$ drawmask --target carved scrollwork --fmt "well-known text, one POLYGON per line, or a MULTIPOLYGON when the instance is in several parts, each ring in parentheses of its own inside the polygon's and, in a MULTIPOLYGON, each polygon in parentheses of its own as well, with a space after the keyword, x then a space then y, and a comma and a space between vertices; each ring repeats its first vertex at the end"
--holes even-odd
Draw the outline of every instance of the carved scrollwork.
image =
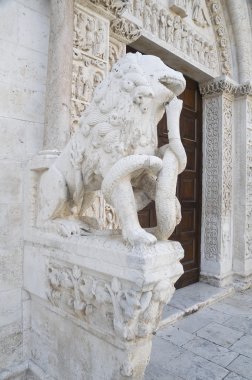
POLYGON ((222 215, 230 215, 231 211, 232 195, 232 118, 233 114, 232 107, 232 101, 228 97, 224 96, 223 103, 224 101, 223 108, 224 121, 223 136, 223 172, 222 187, 223 185, 222 194, 223 194, 222 198, 222 215))
POLYGON ((231 94, 235 94, 237 91, 237 84, 229 79, 227 78, 223 78, 225 79, 210 80, 212 81, 205 82, 200 84, 199 89, 200 87, 200 92, 203 96, 208 95, 224 93, 231 94))
POLYGON ((104 11, 110 13, 115 16, 121 16, 124 11, 129 7, 130 1, 131 0, 88 0, 95 5, 99 6, 99 7, 103 8, 104 11))
POLYGON ((206 152, 205 173, 204 200, 205 198, 204 221, 204 232, 205 254, 205 259, 213 261, 217 261, 220 255, 220 251, 218 246, 219 234, 219 218, 220 200, 219 196, 220 192, 219 175, 219 125, 220 121, 219 118, 220 110, 218 98, 210 98, 206 100, 206 124, 205 122, 206 130, 206 139, 205 146, 206 152))
POLYGON ((140 37, 142 29, 139 26, 132 22, 128 20, 123 18, 119 18, 111 21, 110 28, 112 35, 115 34, 116 38, 122 42, 129 43, 131 43, 135 41, 140 37))
POLYGON ((145 291, 135 290, 128 288, 117 278, 112 278, 111 282, 96 278, 85 273, 81 267, 57 263, 51 263, 48 267, 48 299, 54 306, 95 327, 99 320, 99 329, 110 333, 117 336, 121 339, 130 341, 138 337, 144 337, 152 333, 157 327, 161 314, 163 305, 168 302, 174 291, 174 287, 170 280, 163 280, 153 285, 152 288, 145 291))
POLYGON ((224 18, 222 9, 219 1, 215 0, 206 0, 206 4, 207 4, 214 28, 216 39, 218 45, 218 49, 219 59, 221 63, 221 68, 222 74, 229 75, 231 76, 232 72, 231 55, 229 46, 228 35, 226 30, 224 18))

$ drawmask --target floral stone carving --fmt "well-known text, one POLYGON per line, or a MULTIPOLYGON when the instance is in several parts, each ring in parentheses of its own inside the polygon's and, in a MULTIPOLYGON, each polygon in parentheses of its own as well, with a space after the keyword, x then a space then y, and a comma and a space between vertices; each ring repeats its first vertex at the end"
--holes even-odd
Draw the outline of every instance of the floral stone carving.
POLYGON ((60 308, 65 311, 74 315, 75 317, 95 326, 99 325, 99 329, 115 334, 121 339, 129 341, 140 337, 144 337, 150 334, 157 329, 160 318, 163 305, 169 301, 174 291, 174 287, 170 279, 159 281, 146 291, 140 290, 137 291, 130 288, 126 288, 118 278, 114 277, 111 282, 100 280, 84 273, 83 269, 77 266, 70 267, 51 263, 48 268, 48 277, 49 285, 48 298, 53 305, 60 308))
POLYGON ((47 172, 42 175, 39 193, 38 225, 50 231, 57 231, 64 236, 70 236, 74 234, 87 234, 93 231, 83 218, 84 211, 93 203, 94 192, 101 189, 106 201, 114 207, 118 216, 124 239, 132 245, 156 243, 156 239, 166 240, 170 236, 181 217, 179 203, 176 197, 177 176, 185 169, 186 157, 179 133, 179 120, 183 102, 175 98, 184 90, 185 82, 182 74, 169 68, 157 57, 130 53, 121 58, 113 67, 111 73, 96 87, 92 101, 81 117, 80 127, 73 135, 66 147, 47 172), (145 207, 151 200, 156 200, 157 226, 150 233, 140 227, 137 215, 137 211, 145 207), (166 110, 169 129, 169 144, 158 150, 157 146, 157 124, 166 110))

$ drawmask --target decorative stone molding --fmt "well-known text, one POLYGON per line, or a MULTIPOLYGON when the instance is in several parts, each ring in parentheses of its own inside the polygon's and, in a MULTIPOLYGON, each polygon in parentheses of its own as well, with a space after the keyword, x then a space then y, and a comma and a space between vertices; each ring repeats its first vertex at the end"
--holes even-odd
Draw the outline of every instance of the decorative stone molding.
POLYGON ((237 83, 231 80, 230 78, 226 77, 221 77, 214 80, 213 80, 202 83, 199 86, 200 92, 203 96, 210 95, 214 95, 223 93, 234 94, 236 93, 237 89, 237 83))
POLYGON ((57 263, 50 263, 48 269, 48 298, 53 305, 68 313, 72 314, 77 318, 95 326, 99 322, 99 329, 107 333, 114 334, 123 340, 130 341, 147 336, 155 331, 158 326, 159 318, 157 319, 156 313, 160 316, 163 305, 166 304, 174 292, 174 287, 169 280, 163 280, 155 284, 146 291, 136 291, 126 286, 116 277, 111 278, 111 282, 96 278, 85 272, 84 269, 77 266, 68 266, 57 263))
POLYGON ((124 18, 120 18, 111 21, 110 26, 111 36, 124 43, 129 44, 135 41, 141 36, 142 28, 138 25, 124 18))
MULTIPOLYGON (((232 148, 232 128, 233 122, 232 124, 233 112, 232 108, 233 106, 233 101, 228 97, 224 95, 223 102, 223 139, 222 143, 223 149, 222 158, 223 162, 222 175, 222 216, 230 216, 232 204, 232 159, 233 155, 232 148)), ((230 240, 230 236, 226 234, 225 239, 230 240)))
POLYGON ((232 65, 230 48, 228 34, 226 29, 224 16, 220 1, 214 0, 205 0, 210 14, 213 27, 215 32, 216 40, 218 48, 217 49, 219 57, 219 60, 221 64, 221 68, 222 74, 232 76, 232 65))
POLYGON ((71 129, 72 134, 79 126, 79 119, 81 114, 86 108, 92 99, 94 90, 105 77, 108 71, 109 45, 109 22, 103 18, 95 14, 91 11, 83 7, 79 4, 75 2, 74 15, 73 50, 72 94, 72 99, 71 118, 72 116, 71 129))
POLYGON ((107 13, 117 17, 120 17, 125 10, 129 7, 130 1, 131 0, 89 0, 89 2, 95 5, 100 8, 101 8, 107 13))
POLYGON ((201 5, 197 5, 195 0, 193 8, 191 6, 188 6, 188 1, 180 0, 172 0, 171 7, 172 11, 168 11, 168 9, 160 7, 157 3, 150 0, 138 0, 133 3, 132 11, 134 16, 141 20, 143 26, 143 30, 154 35, 157 38, 167 43, 170 47, 174 48, 187 56, 188 59, 201 64, 211 70, 216 70, 217 62, 217 53, 212 41, 208 40, 206 36, 194 28, 191 23, 181 18, 186 15, 185 11, 190 7, 190 13, 194 19, 199 21, 202 17, 202 13, 203 11, 205 16, 205 6, 203 9, 201 5))
POLYGON ((237 91, 237 95, 240 96, 249 95, 247 96, 252 96, 252 82, 248 82, 244 84, 243 84, 239 86, 238 85, 237 91))
POLYGON ((174 292, 174 284, 183 271, 180 261, 184 255, 180 243, 172 241, 159 242, 150 248, 146 246, 131 248, 125 245, 120 237, 103 237, 99 236, 65 239, 49 234, 43 234, 35 228, 27 232, 24 259, 25 289, 31 296, 31 310, 32 328, 30 334, 30 349, 34 363, 42 368, 45 374, 59 379, 82 378, 93 379, 112 379, 123 380, 128 377, 133 380, 143 379, 145 369, 150 358, 152 336, 158 327, 164 304, 170 300, 174 292), (64 361, 74 352, 74 356, 65 367, 64 361))
POLYGON ((219 169, 219 157, 220 153, 219 148, 219 128, 220 108, 218 98, 210 98, 205 100, 205 113, 206 117, 205 126, 205 162, 203 194, 204 204, 203 226, 202 231, 204 235, 204 256, 206 260, 216 261, 220 259, 219 238, 220 231, 219 226, 220 200, 219 196, 220 192, 219 169))
POLYGON ((121 42, 116 39, 115 39, 112 37, 110 37, 109 48, 109 70, 111 70, 113 65, 124 55, 126 54, 126 44, 121 42))

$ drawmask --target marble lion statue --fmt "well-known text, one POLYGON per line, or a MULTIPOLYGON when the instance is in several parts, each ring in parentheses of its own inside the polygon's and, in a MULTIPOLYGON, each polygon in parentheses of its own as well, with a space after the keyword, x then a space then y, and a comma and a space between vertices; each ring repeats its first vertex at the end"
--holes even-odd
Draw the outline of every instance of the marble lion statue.
POLYGON ((183 171, 186 165, 186 154, 180 139, 179 124, 182 102, 176 97, 183 92, 185 87, 185 80, 182 74, 168 67, 156 56, 128 53, 115 64, 106 78, 95 90, 91 104, 81 117, 80 126, 48 171, 42 175, 39 188, 38 225, 50 230, 57 231, 64 236, 79 235, 86 234, 92 230, 83 220, 84 211, 92 204, 95 191, 101 190, 107 202, 114 207, 120 221, 123 238, 132 245, 143 244, 153 244, 158 240, 167 240, 181 219, 180 205, 176 197, 177 175, 183 171), (156 201, 157 226, 148 232, 139 225, 137 211, 142 209, 152 200, 156 201), (158 149, 157 125, 166 111, 167 117, 169 144, 158 149))

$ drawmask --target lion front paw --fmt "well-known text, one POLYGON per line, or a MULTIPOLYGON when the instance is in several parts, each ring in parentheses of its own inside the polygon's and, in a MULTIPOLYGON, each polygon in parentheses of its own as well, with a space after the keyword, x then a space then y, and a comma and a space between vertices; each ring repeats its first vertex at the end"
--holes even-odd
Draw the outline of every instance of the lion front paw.
POLYGON ((89 229, 88 226, 78 221, 70 220, 59 220, 54 223, 57 223, 57 228, 56 226, 57 231, 61 236, 66 237, 76 236, 85 235, 89 233, 89 229))
POLYGON ((132 246, 139 245, 150 245, 155 244, 157 240, 155 236, 145 231, 144 229, 140 228, 136 228, 132 229, 127 229, 127 231, 123 231, 123 236, 132 246))

